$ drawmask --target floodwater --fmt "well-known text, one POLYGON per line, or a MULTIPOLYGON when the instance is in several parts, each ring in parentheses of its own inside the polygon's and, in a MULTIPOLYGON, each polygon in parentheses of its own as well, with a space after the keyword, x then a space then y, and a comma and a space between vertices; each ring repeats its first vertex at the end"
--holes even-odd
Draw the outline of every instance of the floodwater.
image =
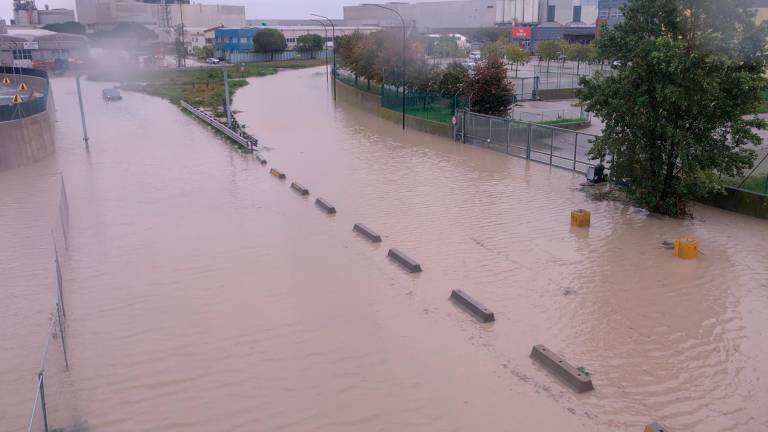
POLYGON ((700 206, 692 220, 670 220, 613 202, 591 201, 579 188, 581 175, 410 131, 330 100, 323 68, 315 68, 253 79, 233 99, 238 118, 261 142, 270 166, 286 171, 288 181, 276 180, 250 155, 241 154, 164 100, 128 92, 121 103, 105 104, 99 99, 103 84, 83 82, 92 152, 83 152, 73 79, 52 80, 58 111, 58 154, 30 167, 0 174, 0 270, 3 275, 0 352, 0 419, 6 431, 26 430, 35 376, 53 294, 50 239, 60 171, 66 180, 71 211, 69 247, 63 258, 69 350, 72 405, 94 430, 233 431, 344 431, 379 430, 442 431, 507 430, 638 431, 655 419, 678 431, 761 431, 768 428, 768 247, 768 222, 700 206), (576 395, 528 358, 532 345, 542 343, 593 374, 594 392, 576 395), (454 288, 462 288, 495 311, 497 322, 481 325, 447 299, 454 288), (685 236, 698 238, 702 253, 696 261, 677 260, 660 242, 685 236), (392 246, 419 260, 425 272, 411 276, 385 257, 392 246), (569 211, 585 207, 593 212, 590 229, 569 228, 569 211), (383 244, 373 245, 351 231, 357 221, 381 233, 383 244), (339 214, 330 218, 312 205, 318 195, 335 204, 339 214), (307 186, 312 195, 307 199, 288 189, 292 180, 307 186))

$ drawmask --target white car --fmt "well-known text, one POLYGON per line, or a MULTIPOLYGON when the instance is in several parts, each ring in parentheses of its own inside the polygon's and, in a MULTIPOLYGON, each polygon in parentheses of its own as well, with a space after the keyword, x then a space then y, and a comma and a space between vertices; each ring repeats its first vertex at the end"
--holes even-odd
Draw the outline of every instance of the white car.
POLYGON ((220 60, 216 58, 208 58, 207 60, 206 58, 206 63, 211 64, 219 64, 220 62, 220 60))

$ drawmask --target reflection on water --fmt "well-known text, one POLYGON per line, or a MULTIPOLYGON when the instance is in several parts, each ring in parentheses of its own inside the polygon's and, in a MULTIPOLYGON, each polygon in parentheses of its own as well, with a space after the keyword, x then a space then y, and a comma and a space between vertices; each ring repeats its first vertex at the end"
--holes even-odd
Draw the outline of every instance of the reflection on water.
POLYGON ((16 377, 33 374, 37 340, 26 339, 34 330, 44 334, 48 304, 36 305, 51 287, 50 275, 35 271, 46 263, 45 235, 55 201, 57 170, 66 176, 71 209, 70 249, 65 263, 72 382, 84 417, 96 430, 308 430, 478 430, 482 428, 542 430, 639 430, 650 420, 659 419, 675 430, 720 431, 766 429, 768 347, 765 343, 768 300, 768 223, 701 206, 692 221, 662 219, 616 203, 591 201, 577 188, 582 179, 568 172, 409 131, 329 99, 323 69, 311 69, 255 79, 234 98, 239 120, 265 145, 269 164, 287 172, 289 182, 279 182, 250 156, 240 154, 172 106, 156 98, 126 92, 123 103, 101 104, 98 84, 84 82, 92 146, 90 156, 82 152, 73 81, 55 78, 60 147, 56 156, 26 169, 0 174, 3 240, 1 269, 13 275, 0 318, 13 343, 3 349, 0 375, 15 391, 0 394, 1 418, 21 431, 32 387, 16 377), (531 346, 542 342, 593 373, 596 391, 577 396, 527 359, 531 346), (447 300, 453 288, 461 288, 494 309, 496 323, 480 325, 447 300), (697 261, 674 260, 659 242, 686 235, 699 238, 703 253, 697 261), (385 258, 388 247, 397 247, 420 261, 425 272, 410 276, 385 258), (586 231, 569 228, 569 210, 584 207, 592 210, 592 227, 586 231), (354 222, 362 222, 383 235, 383 245, 371 245, 350 232, 354 222), (340 213, 330 218, 311 205, 316 195, 331 201, 340 213), (310 188, 310 200, 287 189, 293 179, 310 188))

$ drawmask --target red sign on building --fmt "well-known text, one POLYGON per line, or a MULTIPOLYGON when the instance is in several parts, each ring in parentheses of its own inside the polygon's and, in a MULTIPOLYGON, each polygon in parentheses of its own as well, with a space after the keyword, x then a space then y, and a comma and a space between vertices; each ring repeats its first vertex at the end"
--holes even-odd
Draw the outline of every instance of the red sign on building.
POLYGON ((511 31, 511 36, 512 38, 521 39, 530 39, 531 37, 531 27, 513 27, 511 31))

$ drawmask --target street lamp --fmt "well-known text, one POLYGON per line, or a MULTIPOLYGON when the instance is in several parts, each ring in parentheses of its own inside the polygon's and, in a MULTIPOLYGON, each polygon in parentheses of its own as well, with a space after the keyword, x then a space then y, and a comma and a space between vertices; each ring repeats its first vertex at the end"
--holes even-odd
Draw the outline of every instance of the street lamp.
POLYGON ((335 101, 336 99, 336 52, 335 26, 332 20, 328 17, 317 14, 310 14, 310 15, 325 19, 329 22, 332 28, 333 50, 333 74, 334 78, 333 85, 333 96, 335 101))
POLYGON ((323 50, 323 54, 325 58, 326 73, 327 83, 328 85, 329 80, 327 52, 327 27, 325 23, 320 20, 312 19, 310 20, 319 23, 324 29, 324 37, 323 50))
POLYGON ((378 4, 367 3, 362 5, 376 7, 390 11, 396 14, 401 19, 403 34, 402 57, 402 96, 402 127, 404 131, 406 127, 406 95, 405 97, 406 87, 405 83, 406 77, 406 68, 405 64, 406 50, 406 44, 407 32, 404 19, 400 13, 397 10, 378 4))

